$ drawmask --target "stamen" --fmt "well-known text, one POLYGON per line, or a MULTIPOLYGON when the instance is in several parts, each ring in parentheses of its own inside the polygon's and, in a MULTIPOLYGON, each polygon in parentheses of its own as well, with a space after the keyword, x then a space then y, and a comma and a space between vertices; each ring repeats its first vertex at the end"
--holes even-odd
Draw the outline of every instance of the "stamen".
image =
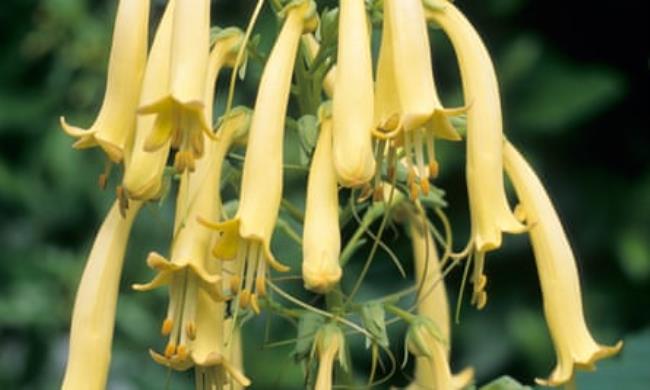
POLYGON ((187 359, 188 355, 188 351, 186 345, 182 344, 180 345, 179 345, 176 351, 176 354, 180 360, 184 360, 187 359))
POLYGON ((197 277, 190 270, 185 270, 184 274, 185 280, 185 290, 183 300, 183 309, 182 314, 183 332, 180 332, 180 345, 186 344, 186 338, 192 339, 196 336, 195 332, 196 332, 195 320, 196 316, 196 304, 198 292, 198 283, 196 279, 197 277))
POLYGON ((253 293, 251 296, 250 305, 253 311, 256 315, 259 315, 261 311, 259 305, 257 294, 253 293))
POLYGON ((166 318, 163 322, 161 329, 161 334, 164 336, 168 336, 171 332, 173 327, 174 321, 170 318, 166 318))
POLYGON ((266 268, 266 262, 264 258, 264 251, 260 249, 258 255, 258 259, 257 272, 255 284, 256 292, 260 296, 266 296, 266 280, 265 276, 266 268))
POLYGON ((436 159, 435 150, 435 139, 434 135, 432 131, 426 132, 427 141, 426 145, 427 149, 428 165, 428 169, 429 177, 433 179, 437 177, 439 173, 439 167, 438 163, 436 159))
POLYGON ((419 175, 421 181, 427 179, 427 171, 426 166, 424 162, 424 157, 423 148, 424 148, 422 136, 422 132, 421 128, 413 131, 414 140, 413 145, 416 160, 417 164, 418 175, 419 175))
POLYGON ((250 302, 250 298, 251 294, 249 290, 245 289, 240 292, 239 297, 239 307, 243 309, 247 308, 250 302))
POLYGON ((176 346, 174 342, 173 341, 169 341, 166 347, 164 352, 164 356, 169 359, 170 358, 175 355, 176 351, 176 346))
POLYGON ((259 248, 259 244, 255 242, 250 242, 246 259, 245 283, 244 288, 249 291, 253 291, 253 283, 259 260, 258 252, 259 248))
POLYGON ((186 323, 186 333, 188 337, 190 340, 194 340, 196 337, 196 326, 193 320, 186 323))

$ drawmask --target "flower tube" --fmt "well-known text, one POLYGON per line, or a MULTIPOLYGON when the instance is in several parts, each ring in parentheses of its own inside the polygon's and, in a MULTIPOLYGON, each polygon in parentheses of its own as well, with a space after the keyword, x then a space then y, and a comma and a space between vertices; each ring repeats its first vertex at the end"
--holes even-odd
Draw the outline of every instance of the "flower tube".
POLYGON ((255 312, 259 312, 258 297, 265 295, 266 283, 266 268, 267 264, 281 272, 286 272, 289 268, 276 260, 270 249, 270 242, 279 211, 282 196, 283 144, 284 126, 294 62, 301 35, 314 29, 316 20, 315 5, 313 1, 299 0, 289 4, 283 11, 285 21, 265 66, 260 82, 251 124, 243 170, 239 207, 237 213, 233 219, 220 223, 213 223, 203 218, 203 223, 221 232, 223 236, 214 247, 213 254, 216 258, 225 260, 234 259, 239 263, 243 274, 238 299, 240 306, 245 308, 250 306, 255 312))
POLYGON ((486 296, 483 290, 487 280, 483 272, 484 254, 501 246, 502 232, 519 233, 524 231, 524 226, 517 221, 509 206, 504 187, 502 158, 503 148, 502 123, 498 84, 491 59, 481 39, 473 27, 452 2, 445 2, 444 7, 427 9, 427 18, 439 25, 449 38, 457 56, 462 80, 464 97, 467 107, 467 183, 470 207, 473 243, 476 254, 475 268, 473 273, 474 301, 480 307, 485 304, 486 296))
POLYGON ((339 182, 345 187, 358 187, 370 181, 375 171, 375 162, 373 157, 371 131, 373 124, 373 91, 372 64, 369 33, 364 0, 340 0, 339 33, 336 77, 333 95, 333 150, 334 164, 339 182))
MULTIPOLYGON (((185 173, 182 177, 177 202, 171 261, 156 253, 150 253, 146 264, 159 272, 150 283, 133 285, 136 290, 145 291, 165 285, 169 285, 170 293, 170 302, 167 316, 163 323, 161 333, 170 337, 163 356, 173 368, 186 369, 189 362, 196 358, 192 353, 199 333, 197 318, 200 318, 198 302, 201 294, 208 294, 215 302, 223 299, 222 289, 217 284, 221 278, 219 269, 210 270, 207 256, 212 240, 212 232, 197 221, 198 215, 205 215, 215 219, 219 214, 220 207, 219 188, 222 163, 233 141, 248 127, 250 114, 247 110, 236 108, 224 119, 220 129, 218 141, 208 143, 206 157, 199 161, 194 174, 185 173)), ((212 113, 213 87, 223 66, 232 63, 233 43, 238 44, 241 34, 225 34, 215 45, 210 56, 205 101, 210 103, 206 113, 211 119, 212 113)), ((207 138, 205 134, 200 135, 207 138)))
POLYGON ((319 329, 315 337, 314 344, 314 348, 312 354, 317 353, 318 369, 316 381, 314 388, 316 390, 332 390, 332 381, 334 361, 339 360, 345 367, 345 338, 341 330, 337 325, 331 323, 323 326, 319 329))
POLYGON ((413 390, 422 388, 445 389, 463 389, 471 383, 473 378, 473 368, 467 368, 455 375, 451 373, 449 362, 451 339, 449 305, 443 278, 441 272, 437 252, 432 235, 429 233, 425 214, 408 211, 408 228, 413 248, 416 278, 416 283, 422 286, 417 308, 419 315, 432 321, 442 340, 438 339, 424 328, 420 328, 420 336, 428 355, 417 356, 414 381, 408 388, 413 390))
MULTIPOLYGON (((409 168, 408 184, 413 200, 417 197, 420 191, 427 195, 430 188, 428 180, 438 175, 438 165, 435 154, 434 141, 436 137, 456 141, 461 139, 449 120, 449 116, 463 113, 466 108, 450 109, 443 108, 437 93, 434 80, 428 33, 424 11, 420 0, 386 0, 384 4, 384 25, 377 71, 376 108, 375 122, 378 129, 374 133, 380 143, 387 140, 389 149, 403 148, 406 162, 409 168)), ((396 150, 389 150, 389 156, 394 155, 396 150)), ((394 159, 389 159, 389 165, 394 164, 394 159)))
POLYGON ((307 188, 307 194, 303 236, 303 257, 302 272, 305 288, 322 293, 329 291, 341 279, 342 271, 339 264, 340 246, 339 213, 337 184, 332 155, 332 120, 327 107, 320 110, 320 133, 312 160, 307 188))
POLYGON ((170 302, 167 315, 162 325, 161 334, 170 337, 162 357, 152 353, 158 361, 166 361, 169 366, 181 370, 189 368, 189 361, 194 362, 198 359, 194 350, 196 345, 202 345, 202 338, 198 333, 206 330, 199 328, 201 311, 199 296, 206 293, 213 301, 218 302, 224 299, 223 292, 218 283, 221 279, 220 269, 211 269, 208 259, 209 248, 212 242, 212 232, 196 220, 201 214, 215 219, 219 214, 221 204, 218 195, 222 163, 232 142, 241 132, 241 128, 248 126, 249 112, 237 108, 221 125, 219 142, 211 143, 204 159, 200 160, 195 173, 191 175, 185 174, 182 178, 177 203, 174 238, 172 246, 171 262, 156 253, 150 253, 146 264, 159 272, 152 281, 146 284, 137 284, 133 286, 136 290, 145 291, 165 285, 169 285, 170 293, 170 302))
POLYGON ((89 129, 82 129, 68 124, 62 116, 60 120, 61 126, 66 133, 78 139, 72 147, 79 149, 88 148, 98 145, 103 149, 109 159, 115 163, 122 161, 127 145, 131 138, 134 129, 136 113, 142 79, 147 58, 148 30, 148 21, 150 4, 149 0, 121 0, 118 5, 108 69, 106 89, 102 106, 94 123, 89 129))
POLYGON ((520 206, 529 227, 529 231, 542 291, 545 316, 557 354, 557 365, 551 374, 547 379, 535 379, 538 384, 546 386, 558 386, 571 380, 574 375, 574 369, 582 369, 593 370, 598 360, 617 354, 624 344, 620 341, 613 347, 603 346, 595 342, 588 329, 584 317, 579 278, 574 256, 559 218, 541 182, 522 155, 507 141, 504 147, 504 161, 506 171, 515 188, 520 201, 520 206))
POLYGON ((118 202, 116 201, 99 229, 82 275, 75 301, 71 324, 68 358, 62 389, 67 390, 88 389, 105 389, 109 370, 116 307, 121 273, 130 230, 141 205, 136 201, 123 218, 121 215, 118 202))
MULTIPOLYGON (((208 62, 210 31, 210 0, 189 0, 173 8, 173 24, 171 42, 170 63, 168 85, 163 93, 155 97, 153 101, 146 101, 139 109, 139 114, 156 114, 167 126, 157 126, 147 138, 144 145, 146 151, 153 152, 163 147, 170 141, 173 147, 179 149, 175 157, 175 166, 178 172, 193 171, 194 161, 202 156, 204 151, 203 132, 209 133, 212 127, 206 121, 205 108, 206 110, 205 93, 208 62)), ((168 7, 174 6, 169 2, 168 7)))
MULTIPOLYGON (((153 152, 145 151, 144 146, 147 139, 160 128, 167 128, 172 126, 171 117, 167 115, 159 115, 150 114, 137 116, 134 140, 131 156, 126 166, 122 184, 127 196, 131 199, 146 201, 157 197, 161 194, 163 173, 166 165, 170 147, 170 141, 153 152)), ((140 100, 140 104, 149 101, 162 94, 167 90, 168 86, 173 18, 175 0, 170 0, 164 13, 155 35, 145 72, 140 100)))

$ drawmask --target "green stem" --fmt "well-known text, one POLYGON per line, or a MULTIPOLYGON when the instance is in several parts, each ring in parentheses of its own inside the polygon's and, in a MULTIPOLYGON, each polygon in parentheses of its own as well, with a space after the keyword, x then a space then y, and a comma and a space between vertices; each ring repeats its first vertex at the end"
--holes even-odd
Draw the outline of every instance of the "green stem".
POLYGON ((413 314, 405 310, 404 310, 397 306, 392 304, 385 304, 384 307, 386 311, 395 315, 401 318, 406 321, 406 322, 411 323, 416 319, 416 315, 413 314))

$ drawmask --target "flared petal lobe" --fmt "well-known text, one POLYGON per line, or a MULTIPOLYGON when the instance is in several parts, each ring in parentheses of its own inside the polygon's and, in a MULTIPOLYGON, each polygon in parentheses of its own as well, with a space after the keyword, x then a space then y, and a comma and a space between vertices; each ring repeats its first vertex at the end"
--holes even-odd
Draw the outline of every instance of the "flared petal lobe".
POLYGON ((375 171, 375 162, 372 149, 372 134, 374 107, 373 77, 369 30, 364 0, 342 0, 340 4, 338 53, 335 85, 333 93, 333 152, 335 168, 340 184, 347 187, 359 187, 371 180, 375 171))
POLYGON ((80 139, 73 145, 78 148, 83 148, 99 145, 104 151, 110 160, 116 163, 122 161, 128 143, 131 139, 135 127, 136 113, 145 66, 147 60, 149 0, 120 0, 118 5, 108 69, 106 89, 102 106, 94 123, 90 128, 86 130, 67 124, 65 120, 61 117, 61 125, 67 133, 80 139))
POLYGON ((585 322, 578 273, 573 253, 559 218, 541 182, 532 169, 521 155, 510 143, 506 142, 504 149, 504 160, 506 171, 516 190, 525 217, 529 227, 529 231, 542 291, 545 316, 557 355, 557 365, 548 379, 536 379, 539 384, 555 386, 568 382, 573 377, 575 368, 594 369, 595 361, 617 354, 622 347, 622 341, 612 347, 603 346, 595 342, 585 322))
POLYGON ((100 390, 105 388, 109 371, 115 315, 121 272, 131 226, 142 204, 135 201, 123 218, 120 212, 119 203, 115 202, 99 230, 89 256, 78 288, 72 315, 68 359, 62 389, 67 390, 87 389, 92 390, 100 390))
POLYGON ((303 238, 303 258, 302 271, 305 288, 321 293, 326 292, 334 286, 341 278, 342 270, 339 264, 339 258, 341 246, 340 240, 338 194, 336 175, 334 168, 332 154, 332 119, 325 114, 321 116, 320 134, 312 160, 308 182, 303 238))

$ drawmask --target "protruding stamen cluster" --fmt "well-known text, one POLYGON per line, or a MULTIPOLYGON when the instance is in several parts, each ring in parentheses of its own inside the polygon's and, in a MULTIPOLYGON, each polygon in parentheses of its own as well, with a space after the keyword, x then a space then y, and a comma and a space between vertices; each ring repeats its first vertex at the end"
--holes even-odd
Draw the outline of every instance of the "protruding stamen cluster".
POLYGON ((251 308, 256 314, 260 314, 259 297, 264 297, 266 293, 266 262, 261 244, 251 241, 239 246, 237 260, 241 267, 242 276, 234 281, 239 283, 238 287, 231 283, 232 292, 238 295, 238 300, 240 308, 251 308))
POLYGON ((169 359, 176 357, 181 360, 186 360, 188 353, 188 343, 196 338, 196 297, 198 290, 196 276, 187 269, 172 276, 170 299, 167 316, 163 322, 161 332, 163 336, 169 336, 169 340, 164 351, 165 357, 169 359))

